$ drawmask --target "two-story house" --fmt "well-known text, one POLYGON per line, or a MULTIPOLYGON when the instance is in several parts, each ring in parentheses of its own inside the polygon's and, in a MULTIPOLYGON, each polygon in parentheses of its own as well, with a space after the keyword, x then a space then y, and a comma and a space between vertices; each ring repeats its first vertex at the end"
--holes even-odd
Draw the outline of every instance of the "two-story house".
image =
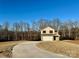
POLYGON ((56 30, 50 27, 47 27, 41 30, 41 40, 44 41, 50 41, 59 40, 60 35, 59 35, 57 31, 54 31, 56 30))

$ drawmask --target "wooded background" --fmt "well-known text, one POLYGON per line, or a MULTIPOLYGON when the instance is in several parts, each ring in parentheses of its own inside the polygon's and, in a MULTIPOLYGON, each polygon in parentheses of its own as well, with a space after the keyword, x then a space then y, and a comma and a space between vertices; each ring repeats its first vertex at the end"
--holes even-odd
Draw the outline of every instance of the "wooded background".
POLYGON ((50 20, 44 19, 36 20, 35 22, 35 20, 31 22, 31 24, 28 23, 24 21, 21 21, 11 24, 9 22, 5 22, 2 24, 0 24, 0 41, 9 41, 24 40, 31 40, 36 41, 37 40, 41 40, 40 31, 42 29, 48 26, 52 27, 53 28, 57 31, 59 32, 60 36, 60 40, 73 40, 77 39, 75 40, 79 39, 79 24, 78 20, 69 20, 71 19, 64 21, 65 20, 62 21, 58 18, 57 18, 50 20))

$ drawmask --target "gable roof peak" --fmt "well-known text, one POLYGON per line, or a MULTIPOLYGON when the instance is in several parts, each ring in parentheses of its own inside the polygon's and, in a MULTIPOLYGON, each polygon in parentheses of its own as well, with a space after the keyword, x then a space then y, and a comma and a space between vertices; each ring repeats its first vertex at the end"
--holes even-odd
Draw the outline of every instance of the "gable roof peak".
POLYGON ((48 26, 40 30, 43 30, 47 28, 49 28, 54 29, 52 27, 48 26))

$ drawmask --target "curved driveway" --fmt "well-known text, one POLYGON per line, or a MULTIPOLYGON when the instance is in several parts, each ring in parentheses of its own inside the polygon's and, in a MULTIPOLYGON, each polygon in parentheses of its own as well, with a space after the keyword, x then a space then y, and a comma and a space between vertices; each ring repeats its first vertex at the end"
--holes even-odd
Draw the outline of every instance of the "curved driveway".
POLYGON ((39 49, 41 48, 36 47, 36 44, 40 42, 29 42, 31 43, 27 42, 29 43, 25 42, 24 43, 17 45, 13 48, 12 55, 13 58, 64 58, 62 57, 66 58, 65 57, 67 58, 67 56, 65 56, 58 54, 52 53, 45 50, 39 49))

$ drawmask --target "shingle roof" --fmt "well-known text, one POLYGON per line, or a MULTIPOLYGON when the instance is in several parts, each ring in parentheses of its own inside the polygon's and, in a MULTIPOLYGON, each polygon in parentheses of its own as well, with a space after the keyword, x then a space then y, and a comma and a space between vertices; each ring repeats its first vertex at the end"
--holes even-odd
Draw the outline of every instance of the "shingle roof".
POLYGON ((53 29, 55 29, 51 26, 47 26, 41 29, 42 30, 46 28, 49 27, 53 29))

